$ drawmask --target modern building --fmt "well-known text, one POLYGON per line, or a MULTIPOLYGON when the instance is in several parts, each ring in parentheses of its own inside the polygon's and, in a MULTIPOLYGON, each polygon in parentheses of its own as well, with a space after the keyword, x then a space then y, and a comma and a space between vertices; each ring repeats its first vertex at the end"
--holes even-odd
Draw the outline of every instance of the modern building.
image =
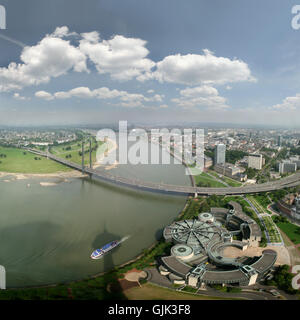
POLYGON ((223 164, 225 163, 226 155, 226 145, 222 144, 218 144, 215 146, 214 159, 214 164, 223 164))
POLYGON ((300 196, 299 196, 295 198, 295 205, 292 209, 292 216, 296 219, 300 220, 300 196))
POLYGON ((297 164, 290 161, 290 160, 286 160, 280 163, 279 164, 278 169, 280 174, 291 173, 296 172, 297 168, 297 164))
POLYGON ((244 168, 228 163, 223 163, 225 164, 218 164, 214 166, 214 170, 218 173, 226 176, 239 181, 246 181, 247 179, 247 175, 244 174, 245 170, 244 168))
POLYGON ((279 210, 281 212, 285 214, 295 222, 299 223, 300 219, 300 197, 299 195, 295 197, 294 195, 287 195, 285 198, 277 202, 277 207, 279 210))
POLYGON ((257 247, 261 239, 261 230, 254 220, 253 220, 243 212, 241 207, 238 203, 230 202, 232 209, 218 208, 212 208, 210 213, 200 213, 197 219, 180 221, 177 221, 164 229, 163 236, 167 242, 172 242, 174 245, 169 256, 164 256, 160 258, 159 270, 162 275, 168 277, 169 280, 175 284, 189 285, 193 287, 198 288, 205 284, 211 285, 216 284, 226 285, 227 284, 245 286, 249 286, 254 284, 264 278, 269 272, 275 263, 277 258, 277 253, 272 250, 264 250, 261 256, 251 257, 241 255, 240 257, 234 258, 227 257, 224 252, 227 248, 234 247, 244 251, 251 246, 257 247), (235 240, 236 236, 239 240, 235 240))
POLYGON ((293 163, 296 163, 297 167, 297 170, 300 170, 300 157, 299 155, 297 156, 290 157, 290 161, 293 163))
POLYGON ((213 166, 213 162, 212 158, 209 157, 205 155, 204 158, 204 168, 207 169, 213 166))
POLYGON ((248 157, 248 166, 249 168, 253 168, 259 170, 261 170, 263 166, 264 162, 263 161, 263 156, 260 154, 250 154, 248 157))
POLYGON ((277 146, 281 147, 282 145, 282 137, 280 134, 277 139, 277 146))

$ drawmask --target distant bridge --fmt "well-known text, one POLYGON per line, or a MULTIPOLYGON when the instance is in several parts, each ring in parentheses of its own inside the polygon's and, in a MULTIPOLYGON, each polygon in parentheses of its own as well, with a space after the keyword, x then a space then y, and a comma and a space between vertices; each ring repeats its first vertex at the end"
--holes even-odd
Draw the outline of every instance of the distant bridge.
POLYGON ((83 174, 88 174, 92 178, 137 189, 154 192, 175 194, 180 195, 222 195, 239 195, 273 191, 289 187, 294 187, 300 185, 300 173, 297 173, 288 177, 275 181, 257 185, 253 185, 242 187, 208 188, 204 187, 184 186, 150 182, 129 178, 124 178, 119 176, 115 176, 108 173, 97 171, 92 168, 91 153, 89 158, 90 162, 89 168, 84 165, 84 148, 82 148, 82 166, 58 157, 52 154, 31 149, 25 149, 28 151, 37 155, 45 157, 76 170, 83 172, 83 174))

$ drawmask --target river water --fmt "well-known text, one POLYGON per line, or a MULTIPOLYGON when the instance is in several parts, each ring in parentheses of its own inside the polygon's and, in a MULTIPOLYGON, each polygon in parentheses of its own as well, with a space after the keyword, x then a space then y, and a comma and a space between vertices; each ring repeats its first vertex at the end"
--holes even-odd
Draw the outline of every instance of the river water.
MULTIPOLYGON (((129 189, 79 178, 60 180, 56 178, 34 178, 23 180, 17 180, 11 177, 0 178, 0 264, 6 268, 7 278, 7 287, 17 287, 48 284, 81 279, 94 274, 109 270, 114 266, 121 264, 133 258, 159 238, 163 227, 171 222, 178 214, 184 206, 186 199, 182 197, 152 193, 129 189), (100 260, 93 260, 89 257, 92 251, 113 240, 120 239, 126 236, 131 237, 100 260), (39 182, 56 182, 54 186, 41 186, 39 182)), ((185 174, 185 168, 180 165, 123 165, 112 169, 110 173, 151 181, 185 185, 190 185, 190 179, 185 174)))

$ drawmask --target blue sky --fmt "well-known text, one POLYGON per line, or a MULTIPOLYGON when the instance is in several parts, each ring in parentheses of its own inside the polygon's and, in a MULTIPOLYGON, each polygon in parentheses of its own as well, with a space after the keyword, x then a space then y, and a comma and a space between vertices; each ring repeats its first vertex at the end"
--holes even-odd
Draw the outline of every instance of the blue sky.
POLYGON ((298 3, 288 0, 254 0, 250 1, 232 0, 190 0, 186 1, 170 0, 113 0, 107 1, 51 0, 0 0, 0 4, 5 6, 7 13, 7 30, 0 30, 0 125, 102 123, 123 120, 153 123, 187 121, 300 126, 300 61, 299 50, 300 30, 293 30, 291 26, 292 15, 291 8, 298 3), (23 43, 24 47, 1 37, 1 35, 23 43))

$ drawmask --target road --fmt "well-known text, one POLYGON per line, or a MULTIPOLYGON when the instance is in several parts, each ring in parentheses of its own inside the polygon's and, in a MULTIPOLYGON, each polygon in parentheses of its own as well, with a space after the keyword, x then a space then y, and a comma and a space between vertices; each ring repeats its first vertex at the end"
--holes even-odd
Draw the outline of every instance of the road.
POLYGON ((29 152, 45 157, 79 171, 83 171, 83 173, 88 174, 93 178, 117 184, 147 191, 164 193, 168 193, 187 196, 185 195, 234 195, 251 194, 279 190, 288 187, 292 187, 300 185, 300 172, 282 179, 258 185, 253 185, 241 187, 235 187, 213 188, 189 186, 172 185, 168 184, 147 182, 136 179, 119 177, 104 172, 100 172, 94 169, 85 167, 84 170, 80 165, 58 157, 52 154, 31 149, 25 149, 29 152))

